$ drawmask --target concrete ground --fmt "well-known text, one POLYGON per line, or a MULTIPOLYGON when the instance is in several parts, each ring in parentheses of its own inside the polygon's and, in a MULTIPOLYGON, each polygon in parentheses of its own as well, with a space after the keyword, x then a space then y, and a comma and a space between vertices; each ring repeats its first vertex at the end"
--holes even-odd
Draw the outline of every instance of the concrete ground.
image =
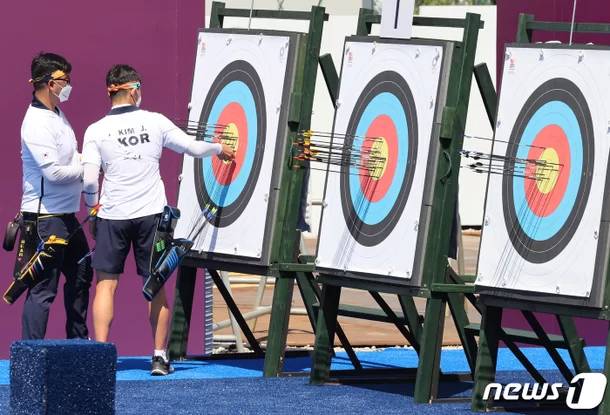
MULTIPOLYGON (((393 324, 344 317, 340 317, 340 323, 352 344, 356 346, 383 346, 404 345, 409 344, 393 324)), ((289 331, 288 344, 292 346, 302 346, 313 345, 314 338, 310 323, 306 315, 292 315, 289 324, 289 331)), ((252 276, 232 276, 231 290, 236 301, 243 313, 252 310, 256 295, 257 283, 239 283, 252 276)), ((478 231, 463 231, 463 237, 465 274, 475 274, 480 236, 478 231)), ((341 303, 370 307, 378 307, 368 292, 359 290, 342 289, 341 303)), ((445 319, 444 345, 459 345, 459 340, 451 316, 448 312, 445 319)), ((228 310, 216 288, 214 294, 214 323, 228 319, 228 310)), ((250 320, 250 324, 256 337, 264 341, 266 337, 269 320, 269 314, 255 320, 250 320)), ((384 298, 393 309, 399 311, 400 307, 396 295, 383 294, 384 298)), ((267 284, 263 299, 262 305, 270 305, 273 292, 273 284, 267 284)), ((303 308, 303 302, 295 286, 293 302, 293 308, 303 308)), ((471 321, 478 322, 481 316, 468 304, 468 311, 471 321)), ((422 315, 425 309, 425 298, 415 298, 416 306, 422 315)), ((215 331, 215 335, 229 335, 233 333, 230 328, 215 331)))

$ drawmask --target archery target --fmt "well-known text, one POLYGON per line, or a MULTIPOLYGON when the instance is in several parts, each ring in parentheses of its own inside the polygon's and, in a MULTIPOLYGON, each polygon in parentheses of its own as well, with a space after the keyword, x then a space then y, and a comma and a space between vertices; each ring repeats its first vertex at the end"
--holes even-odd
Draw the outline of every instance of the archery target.
POLYGON ((222 70, 212 84, 203 106, 199 122, 218 126, 213 128, 214 134, 223 134, 229 137, 235 137, 235 158, 233 162, 222 161, 216 158, 195 159, 194 173, 198 199, 201 209, 211 208, 219 213, 210 218, 216 227, 225 227, 235 222, 247 205, 252 195, 260 173, 265 147, 266 125, 266 112, 264 92, 260 79, 254 67, 245 61, 239 60, 230 63, 222 70))
POLYGON ((423 44, 407 41, 348 39, 345 44, 333 140, 341 144, 344 160, 360 159, 358 163, 341 165, 337 173, 329 173, 325 193, 325 206, 320 227, 317 266, 320 270, 391 277, 406 281, 411 280, 416 260, 416 249, 426 224, 421 224, 426 183, 429 178, 429 157, 435 158, 434 124, 440 98, 440 85, 444 70, 443 65, 444 44, 423 44))
POLYGON ((605 102, 610 90, 609 65, 610 51, 546 46, 542 47, 507 47, 493 152, 496 162, 489 179, 485 216, 476 285, 529 292, 578 297, 592 297, 594 279, 600 266, 599 251, 606 249, 606 240, 599 242, 605 191, 609 145, 610 108, 605 102))
POLYGON ((214 156, 197 160, 185 154, 178 204, 182 214, 175 231, 178 237, 188 237, 192 230, 204 226, 199 236, 195 238, 193 250, 203 253, 228 255, 264 261, 267 249, 267 235, 274 209, 275 194, 272 183, 276 154, 283 153, 284 140, 277 140, 286 133, 285 114, 295 61, 294 44, 296 38, 286 35, 252 34, 211 31, 199 32, 194 78, 190 105, 189 122, 204 126, 206 134, 217 137, 235 148, 235 161, 224 162, 214 156))
POLYGON ((417 117, 415 104, 409 87, 404 78, 394 71, 384 71, 375 76, 364 88, 357 100, 347 126, 344 152, 348 155, 353 152, 366 154, 374 150, 385 158, 371 166, 341 166, 340 185, 341 205, 348 230, 361 245, 371 247, 379 244, 391 233, 400 218, 410 192, 416 165, 417 139, 417 117))

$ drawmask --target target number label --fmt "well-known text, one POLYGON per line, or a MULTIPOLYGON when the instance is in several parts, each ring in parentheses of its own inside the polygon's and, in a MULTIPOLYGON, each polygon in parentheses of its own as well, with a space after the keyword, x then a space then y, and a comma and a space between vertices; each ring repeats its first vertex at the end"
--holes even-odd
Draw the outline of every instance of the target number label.
POLYGON ((382 10, 380 33, 382 37, 407 39, 411 38, 413 17, 415 4, 415 0, 384 0, 382 10))

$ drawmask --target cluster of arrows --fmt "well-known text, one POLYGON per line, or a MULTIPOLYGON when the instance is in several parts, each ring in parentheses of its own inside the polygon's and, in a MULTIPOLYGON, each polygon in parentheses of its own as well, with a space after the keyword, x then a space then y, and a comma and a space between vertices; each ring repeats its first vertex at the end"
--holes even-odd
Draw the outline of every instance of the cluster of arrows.
MULTIPOLYGON (((564 165, 541 159, 520 158, 469 150, 464 149, 460 151, 462 158, 469 159, 469 163, 459 166, 462 168, 466 168, 476 173, 489 174, 497 174, 506 176, 519 177, 529 180, 541 181, 548 180, 551 176, 559 171, 564 165)), ((494 141, 493 139, 466 135, 463 137, 483 140, 494 141)), ((528 145, 527 147, 545 150, 544 148, 532 145, 528 145)), ((508 143, 506 141, 495 140, 495 142, 499 142, 508 143)))
POLYGON ((474 161, 460 167, 467 168, 477 173, 506 175, 516 177, 521 177, 525 179, 540 181, 549 179, 550 175, 560 170, 562 164, 554 163, 540 159, 526 159, 496 155, 477 151, 461 150, 461 156, 474 161))
MULTIPOLYGON (((382 152, 383 137, 370 137, 310 130, 305 130, 299 132, 293 144, 293 156, 294 160, 319 163, 329 165, 328 172, 339 173, 342 167, 349 167, 348 171, 353 174, 375 178, 380 178, 387 160, 387 155, 382 152), (332 170, 330 166, 337 166, 341 168, 332 170)), ((461 156, 471 161, 459 167, 468 169, 476 173, 505 175, 539 181, 548 180, 551 174, 558 172, 563 165, 540 159, 534 159, 511 157, 478 151, 466 150, 461 150, 461 156)), ((199 140, 210 142, 220 142, 230 145, 235 146, 239 137, 231 134, 229 126, 221 124, 210 124, 187 120, 182 120, 177 123, 183 131, 199 140)), ((471 138, 491 141, 494 139, 481 137, 465 135, 466 138, 471 138)), ((327 171, 327 168, 318 168, 310 165, 309 169, 327 171)))
MULTIPOLYGON (((383 171, 387 158, 381 149, 384 142, 383 137, 368 137, 309 130, 299 132, 293 144, 293 159, 300 161, 314 162, 329 165, 328 171, 336 173, 343 169, 331 170, 330 166, 349 167, 349 173, 374 178, 379 178, 383 171)), ((322 169, 309 166, 310 169, 327 171, 326 167, 322 169)))
POLYGON ((229 132, 229 125, 219 124, 211 124, 187 120, 177 120, 176 123, 186 134, 193 136, 198 140, 217 143, 218 141, 235 147, 239 136, 234 135, 229 132))

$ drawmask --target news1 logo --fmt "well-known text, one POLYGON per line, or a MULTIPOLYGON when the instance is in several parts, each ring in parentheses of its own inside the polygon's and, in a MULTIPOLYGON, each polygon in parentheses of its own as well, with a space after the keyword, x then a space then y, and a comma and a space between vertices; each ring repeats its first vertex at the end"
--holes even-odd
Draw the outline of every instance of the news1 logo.
MULTIPOLYGON (((553 401, 559 399, 560 395, 559 391, 564 385, 561 383, 509 383, 504 385, 497 383, 491 383, 486 386, 483 397, 484 400, 488 400, 493 393, 493 400, 498 400, 501 398, 508 401, 515 401, 519 400, 530 401, 553 401)), ((606 376, 601 373, 579 373, 570 382, 567 393, 566 400, 566 405, 571 409, 592 409, 598 406, 602 401, 607 382, 606 376), (579 388, 575 385, 581 381, 580 394, 576 393, 579 388)))

